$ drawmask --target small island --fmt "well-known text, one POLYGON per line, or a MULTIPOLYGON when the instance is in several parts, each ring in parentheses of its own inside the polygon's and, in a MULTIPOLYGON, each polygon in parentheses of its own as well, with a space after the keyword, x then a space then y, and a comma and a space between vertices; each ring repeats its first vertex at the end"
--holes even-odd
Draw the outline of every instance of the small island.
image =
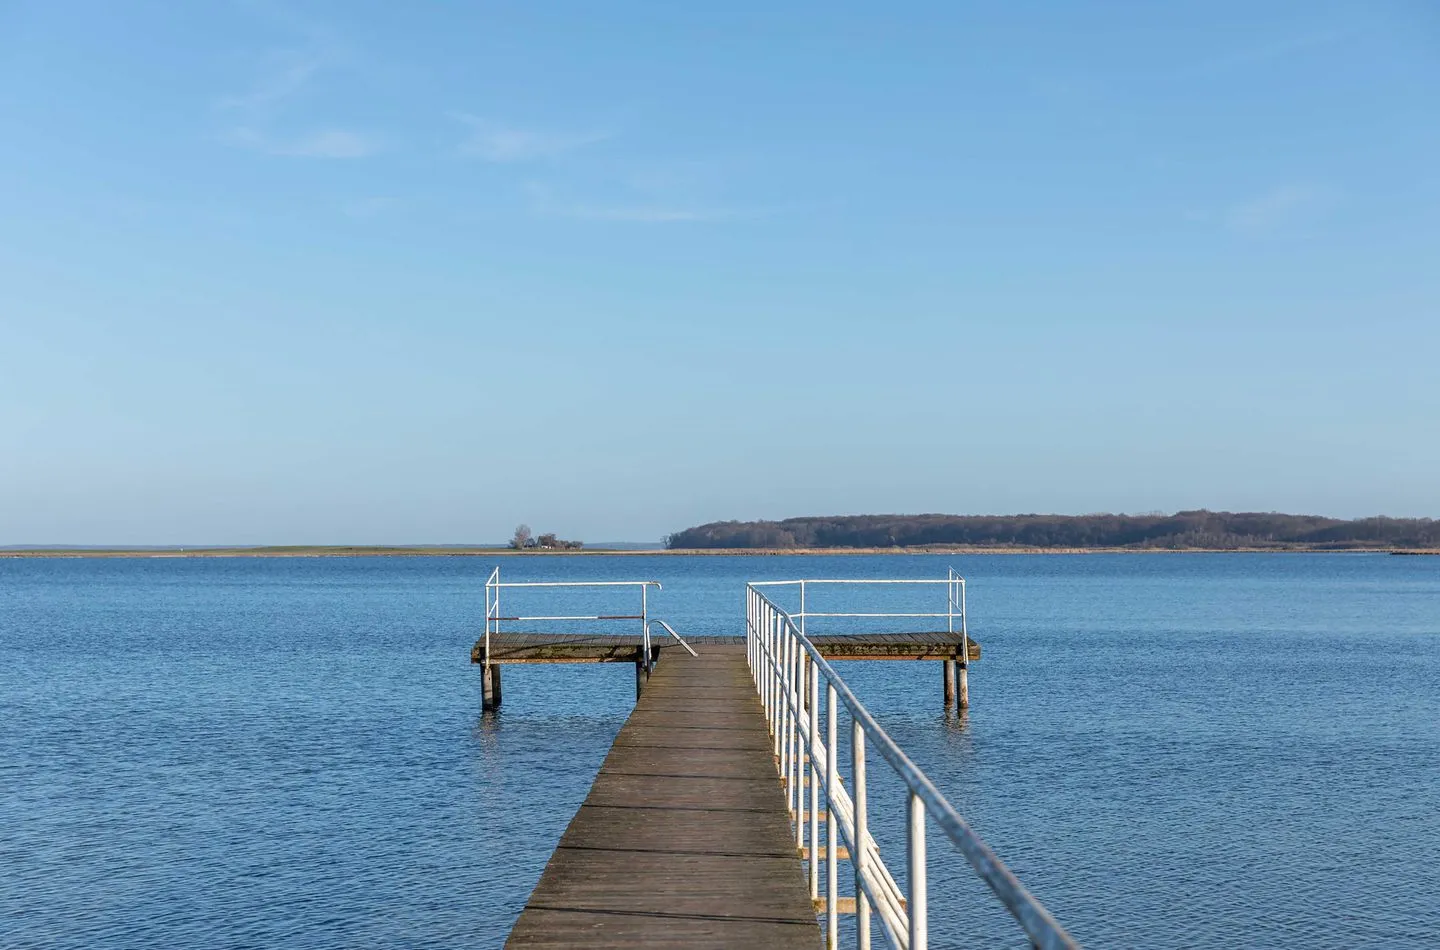
POLYGON ((510 549, 520 551, 577 551, 583 549, 584 545, 583 541, 559 539, 555 533, 545 533, 535 537, 529 525, 523 523, 518 525, 508 545, 510 549))

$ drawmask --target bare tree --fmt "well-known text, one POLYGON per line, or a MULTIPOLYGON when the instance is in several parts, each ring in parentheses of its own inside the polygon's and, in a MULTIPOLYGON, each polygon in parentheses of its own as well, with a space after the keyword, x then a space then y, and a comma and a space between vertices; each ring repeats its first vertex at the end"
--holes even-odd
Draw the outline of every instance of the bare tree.
POLYGON ((532 537, 532 532, 530 527, 526 524, 522 523, 516 527, 514 534, 510 542, 510 547, 517 549, 524 549, 532 537))

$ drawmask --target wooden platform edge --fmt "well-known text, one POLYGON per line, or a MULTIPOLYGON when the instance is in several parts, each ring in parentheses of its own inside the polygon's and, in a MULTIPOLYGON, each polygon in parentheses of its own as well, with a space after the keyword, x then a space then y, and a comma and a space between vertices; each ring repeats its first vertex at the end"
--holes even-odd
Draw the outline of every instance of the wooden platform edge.
MULTIPOLYGON (((492 642, 491 664, 598 663, 632 663, 640 646, 639 640, 608 643, 562 641, 546 642, 543 635, 536 635, 533 642, 517 646, 513 641, 496 644, 492 642)), ((939 661, 959 659, 959 644, 888 642, 865 641, 858 638, 854 644, 828 640, 814 644, 826 660, 884 660, 939 661)), ((699 652, 707 646, 735 644, 740 638, 722 637, 690 637, 687 641, 699 652)), ((470 653, 471 664, 482 664, 484 660, 484 640, 477 640, 470 653)), ((968 642, 968 662, 980 661, 982 654, 981 644, 972 638, 968 642)), ((663 653, 680 649, 677 643, 656 640, 652 646, 663 653)))

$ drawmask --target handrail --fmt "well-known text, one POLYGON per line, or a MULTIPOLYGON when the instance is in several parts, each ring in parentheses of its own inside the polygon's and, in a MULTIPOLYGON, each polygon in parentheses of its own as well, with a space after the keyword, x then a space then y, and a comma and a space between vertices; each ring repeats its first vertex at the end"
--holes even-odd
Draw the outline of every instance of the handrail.
POLYGON ((698 653, 664 620, 656 618, 653 622, 658 624, 688 652, 693 657, 698 657, 698 653))
MULTIPOLYGON (((581 581, 549 582, 495 582, 493 586, 505 588, 581 587, 654 587, 658 590, 662 588, 661 582, 652 580, 641 581, 614 581, 592 582, 581 581)), ((498 574, 498 567, 494 573, 498 574)))
MULTIPOLYGON (((955 633, 955 620, 960 621, 963 645, 968 652, 968 637, 966 619, 965 579, 951 567, 946 579, 926 578, 914 579, 892 578, 809 578, 785 580, 753 581, 748 585, 753 588, 772 587, 798 587, 799 610, 787 613, 791 618, 799 621, 800 633, 806 633, 807 618, 947 619, 947 633, 955 633), (903 586, 947 586, 946 612, 821 612, 807 610, 807 588, 814 585, 903 586)), ((962 651, 960 655, 961 671, 965 668, 967 652, 962 651)))
MULTIPOLYGON (((952 616, 946 612, 824 612, 806 611, 803 616, 809 617, 838 618, 939 618, 952 616)), ((800 616, 800 612, 795 612, 790 615, 796 617, 800 616)))
MULTIPOLYGON (((662 589, 660 582, 652 580, 628 581, 592 581, 504 582, 500 581, 500 569, 497 565, 488 577, 485 586, 486 601, 483 662, 488 665, 490 661, 490 641, 492 632, 499 634, 501 621, 511 622, 640 621, 643 663, 648 673, 652 667, 651 619, 648 612, 648 593, 650 588, 662 589), (639 614, 541 615, 500 615, 500 592, 506 589, 537 588, 628 588, 639 588, 641 601, 639 614)), ((695 656, 693 649, 662 621, 654 620, 663 625, 670 634, 695 656)))
POLYGON ((855 578, 806 578, 796 579, 761 581, 749 582, 748 587, 762 587, 806 584, 841 585, 942 585, 950 582, 942 579, 899 579, 891 578, 877 579, 855 578))
MULTIPOLYGON (((902 950, 925 950, 928 942, 926 819, 927 813, 1011 914, 1034 946, 1046 950, 1077 950, 1078 945, 1028 891, 876 721, 789 615, 752 584, 747 585, 747 658, 771 728, 777 762, 786 788, 787 804, 795 818, 796 846, 804 847, 808 822, 810 894, 819 899, 820 793, 824 779, 827 946, 834 949, 838 941, 837 851, 842 842, 848 847, 855 880, 858 948, 870 948, 872 907, 890 944, 902 950), (868 742, 907 785, 908 889, 903 892, 884 863, 868 830, 865 755, 868 742), (851 790, 841 787, 836 702, 842 702, 851 715, 851 790), (825 737, 820 736, 820 680, 825 680, 825 737), (808 783, 809 809, 803 798, 808 783)), ((945 583, 963 599, 963 580, 952 571, 945 583)), ((962 613, 962 636, 969 644, 962 613)))

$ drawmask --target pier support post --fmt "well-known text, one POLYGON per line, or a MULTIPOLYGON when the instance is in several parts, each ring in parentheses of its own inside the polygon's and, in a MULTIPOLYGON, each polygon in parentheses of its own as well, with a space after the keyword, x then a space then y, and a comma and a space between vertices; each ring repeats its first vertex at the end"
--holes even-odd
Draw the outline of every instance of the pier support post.
POLYGON ((642 694, 644 686, 648 679, 649 675, 644 648, 636 651, 635 661, 636 681, 636 700, 638 701, 642 694))
POLYGON ((955 662, 958 667, 958 710, 965 710, 969 708, 968 687, 968 657, 955 662))
POLYGON ((943 681, 943 699, 944 705, 947 709, 956 702, 956 665, 955 661, 947 659, 942 661, 943 681))
POLYGON ((496 709, 500 706, 502 697, 501 674, 499 664, 487 663, 483 665, 482 678, 482 710, 491 710, 496 709))

